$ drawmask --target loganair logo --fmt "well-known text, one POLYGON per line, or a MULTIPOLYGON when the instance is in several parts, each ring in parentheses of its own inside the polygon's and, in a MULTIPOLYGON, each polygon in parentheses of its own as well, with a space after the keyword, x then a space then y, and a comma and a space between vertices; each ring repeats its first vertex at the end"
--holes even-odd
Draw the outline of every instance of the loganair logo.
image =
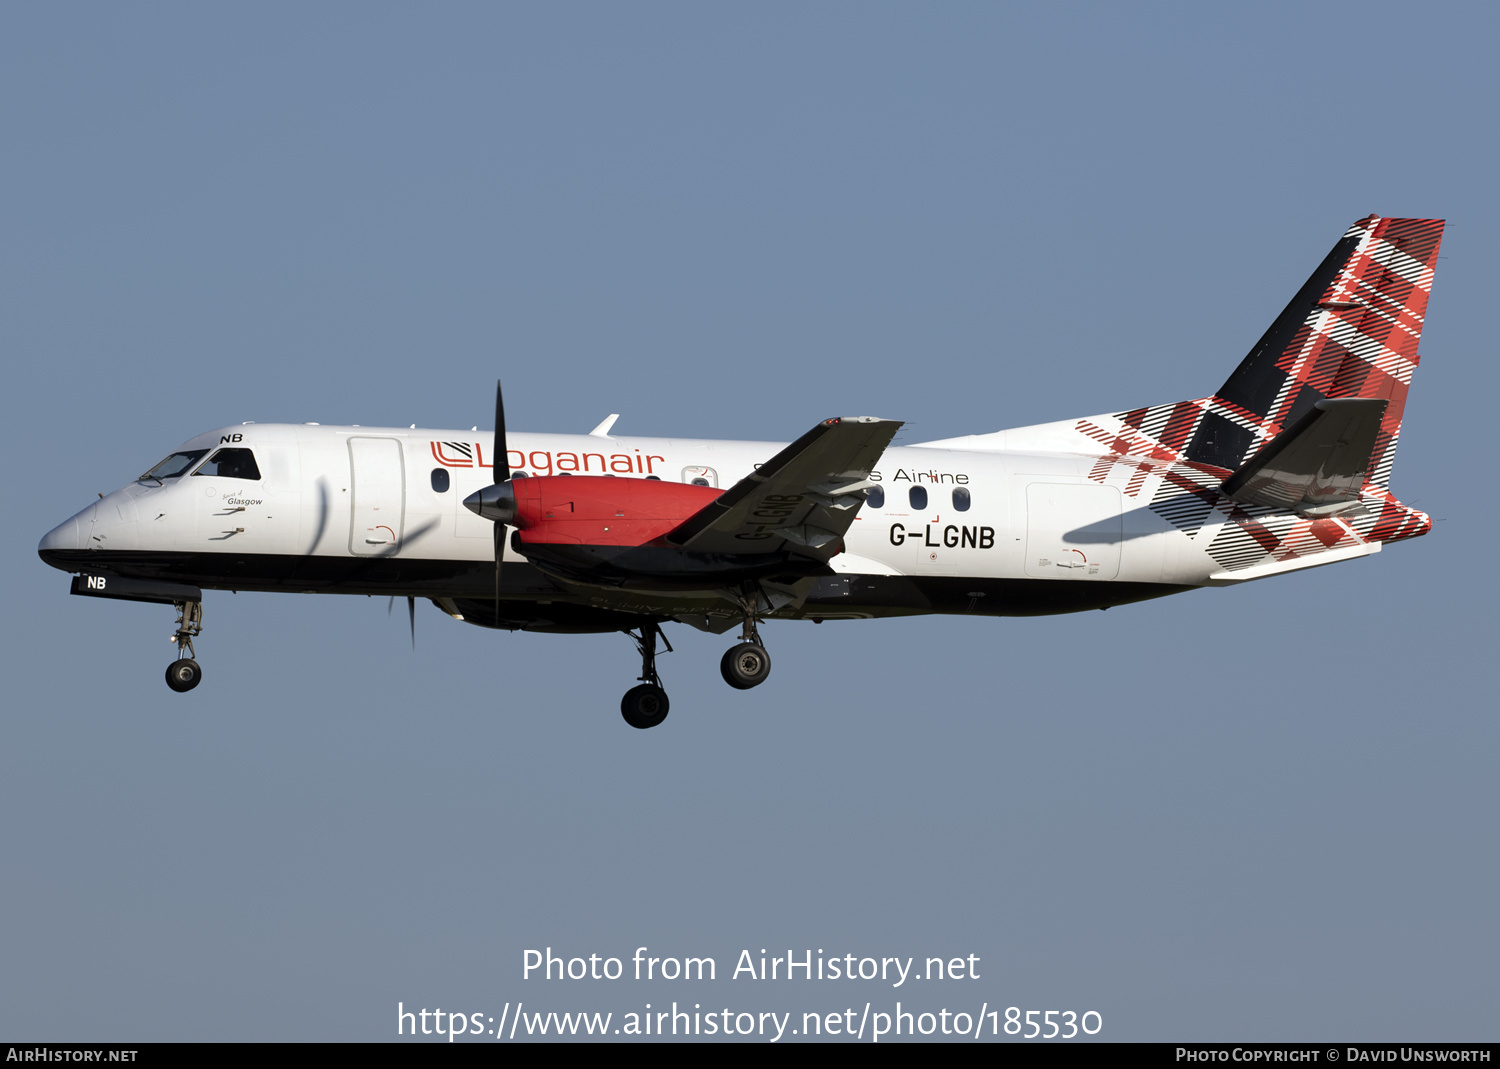
MULTIPOLYGON (((637 448, 632 455, 619 453, 608 454, 588 452, 580 453, 562 451, 555 453, 545 450, 525 451, 512 449, 507 452, 512 470, 529 469, 533 474, 544 475, 562 472, 580 474, 654 474, 654 462, 666 463, 663 456, 642 454, 637 448)), ((430 446, 433 457, 439 464, 452 468, 492 468, 494 464, 485 462, 481 444, 433 441, 430 446)))

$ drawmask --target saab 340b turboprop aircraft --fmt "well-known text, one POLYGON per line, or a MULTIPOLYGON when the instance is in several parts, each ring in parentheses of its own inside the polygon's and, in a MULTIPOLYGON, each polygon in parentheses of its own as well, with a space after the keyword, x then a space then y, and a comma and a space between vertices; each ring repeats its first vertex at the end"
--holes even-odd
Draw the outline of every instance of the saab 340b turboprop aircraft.
POLYGON ((721 664, 725 681, 742 690, 761 684, 771 669, 757 626, 766 619, 833 620, 916 614, 1033 615, 1100 609, 1204 586, 1225 585, 1367 555, 1430 530, 1429 517, 1400 503, 1387 489, 1444 223, 1370 216, 1352 226, 1214 396, 892 449, 898 421, 867 417, 826 419, 790 445, 613 436, 613 415, 588 435, 508 433, 497 383, 495 433, 248 423, 195 436, 133 483, 105 496, 46 534, 38 549, 45 563, 76 574, 72 593, 176 605, 179 658, 166 669, 172 690, 190 691, 202 677, 192 644, 202 628, 202 588, 384 595, 409 599, 427 598, 452 617, 486 627, 569 633, 624 631, 639 644, 642 680, 621 701, 625 721, 640 729, 661 723, 669 708, 654 662, 663 622, 678 621, 715 633, 742 628, 721 664))

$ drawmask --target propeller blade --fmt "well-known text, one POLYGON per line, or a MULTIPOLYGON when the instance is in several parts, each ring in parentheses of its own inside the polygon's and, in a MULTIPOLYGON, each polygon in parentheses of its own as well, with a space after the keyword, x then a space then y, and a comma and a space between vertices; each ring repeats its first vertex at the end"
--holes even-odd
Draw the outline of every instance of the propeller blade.
POLYGON ((415 599, 412 595, 407 597, 408 604, 412 647, 414 651, 415 648, 415 599))
POLYGON ((397 554, 434 530, 439 526, 439 519, 434 519, 420 526, 407 529, 400 542, 394 543, 385 547, 372 556, 379 558, 391 557, 397 554))
POLYGON ((516 505, 511 477, 501 381, 497 379, 496 388, 493 453, 493 484, 467 497, 463 504, 477 514, 493 521, 493 534, 495 567, 494 590, 496 620, 498 624, 500 612, 501 574, 507 531, 507 521, 516 518, 516 505))
POLYGON ((391 614, 393 609, 395 599, 393 595, 388 602, 388 618, 391 614))
POLYGON ((494 528, 495 580, 494 590, 496 605, 496 614, 498 619, 501 588, 501 570, 506 532, 506 525, 502 523, 495 523, 494 528))
POLYGON ((305 555, 310 556, 315 552, 326 530, 330 511, 330 493, 328 483, 325 477, 319 476, 315 483, 318 501, 318 519, 317 526, 305 555))
POLYGON ((507 441, 501 382, 497 378, 494 429, 494 483, 502 483, 508 481, 511 477, 508 459, 508 441, 507 441))

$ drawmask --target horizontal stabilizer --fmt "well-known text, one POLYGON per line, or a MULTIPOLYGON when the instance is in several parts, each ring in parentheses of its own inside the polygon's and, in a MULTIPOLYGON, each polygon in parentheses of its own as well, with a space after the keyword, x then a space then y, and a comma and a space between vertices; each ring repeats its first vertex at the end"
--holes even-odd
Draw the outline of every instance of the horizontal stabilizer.
POLYGON ((1372 456, 1388 403, 1386 399, 1346 398, 1319 400, 1289 427, 1277 435, 1222 484, 1223 493, 1240 502, 1313 514, 1334 514, 1358 499, 1372 464, 1372 456))

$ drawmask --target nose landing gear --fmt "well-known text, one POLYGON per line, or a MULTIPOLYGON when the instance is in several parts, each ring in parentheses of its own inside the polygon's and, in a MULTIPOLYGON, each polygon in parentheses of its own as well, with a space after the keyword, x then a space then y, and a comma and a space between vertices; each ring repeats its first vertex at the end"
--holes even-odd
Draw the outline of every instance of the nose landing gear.
POLYGON ((178 693, 190 691, 198 685, 202 677, 202 671, 197 661, 192 639, 200 634, 202 629, 202 603, 198 601, 174 602, 178 612, 177 631, 173 638, 180 651, 187 655, 172 662, 166 670, 166 681, 169 688, 178 693))
POLYGON ((668 697, 661 685, 655 665, 657 638, 661 639, 669 653, 673 649, 655 621, 647 621, 641 625, 639 635, 627 631, 636 642, 642 658, 642 674, 638 678, 644 682, 625 693, 621 702, 622 716, 631 727, 642 729, 658 726, 667 717, 670 705, 668 697))
POLYGON ((195 660, 184 658, 171 662, 166 671, 166 681, 169 688, 176 692, 186 692, 196 687, 201 680, 202 673, 200 667, 195 660))

